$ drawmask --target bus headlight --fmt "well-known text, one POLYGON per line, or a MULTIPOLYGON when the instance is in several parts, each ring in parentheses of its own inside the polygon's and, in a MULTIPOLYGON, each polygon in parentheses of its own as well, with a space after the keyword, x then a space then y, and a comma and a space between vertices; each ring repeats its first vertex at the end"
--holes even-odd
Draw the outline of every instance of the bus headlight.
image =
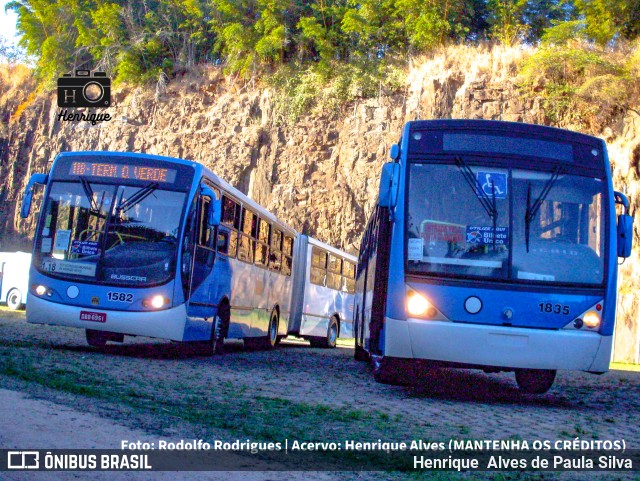
POLYGON ((425 297, 418 293, 414 291, 409 291, 407 298, 407 308, 408 312, 411 316, 420 317, 432 317, 435 315, 436 311, 431 304, 425 297))
POLYGON ((160 309, 170 304, 170 299, 167 298, 161 295, 157 295, 150 298, 144 300, 142 304, 146 308, 160 309))
POLYGON ((51 297, 52 295, 52 290, 47 287, 43 285, 32 285, 32 290, 39 296, 46 296, 51 297))
POLYGON ((581 329, 595 331, 600 329, 602 322, 603 301, 601 301, 593 305, 578 316, 571 322, 564 326, 565 329, 581 329))
POLYGON ((596 311, 590 310, 582 316, 582 320, 585 326, 592 329, 597 328, 600 324, 601 321, 600 316, 596 311))

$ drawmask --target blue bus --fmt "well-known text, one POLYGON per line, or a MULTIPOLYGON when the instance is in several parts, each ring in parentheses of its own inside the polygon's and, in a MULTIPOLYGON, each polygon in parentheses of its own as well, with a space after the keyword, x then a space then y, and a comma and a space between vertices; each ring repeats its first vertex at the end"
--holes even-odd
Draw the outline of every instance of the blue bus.
POLYGON ((544 394, 552 385, 558 369, 605 373, 610 365, 616 306, 617 258, 631 255, 632 222, 626 197, 613 189, 605 142, 594 137, 555 128, 518 123, 476 120, 409 121, 398 144, 391 146, 391 162, 383 166, 377 203, 368 221, 361 245, 356 276, 355 359, 371 361, 377 382, 406 383, 424 367, 480 368, 488 372, 513 371, 521 391, 544 394))
MULTIPOLYGON (((222 351, 225 339, 241 339, 251 347, 272 348, 287 334, 299 335, 320 346, 333 347, 340 333, 351 333, 352 313, 342 308, 343 298, 354 294, 331 288, 308 306, 318 316, 309 327, 294 291, 304 293, 309 279, 303 266, 306 252, 295 247, 318 241, 298 233, 199 163, 153 155, 109 152, 68 152, 57 155, 49 174, 33 174, 27 186, 20 215, 28 217, 35 184, 46 185, 34 242, 26 317, 29 323, 69 326, 85 329, 88 345, 102 347, 109 341, 122 342, 125 335, 152 337, 192 343, 210 353, 222 351)), ((348 255, 334 249, 337 259, 349 259, 348 255)), ((355 283, 355 258, 350 259, 354 268, 351 282, 355 283)), ((349 274, 339 269, 340 281, 349 274)))
POLYGON ((355 286, 355 274, 357 258, 308 236, 299 236, 294 257, 294 289, 292 295, 291 321, 288 333, 309 341, 312 347, 336 348, 337 338, 353 338, 352 332, 355 286))

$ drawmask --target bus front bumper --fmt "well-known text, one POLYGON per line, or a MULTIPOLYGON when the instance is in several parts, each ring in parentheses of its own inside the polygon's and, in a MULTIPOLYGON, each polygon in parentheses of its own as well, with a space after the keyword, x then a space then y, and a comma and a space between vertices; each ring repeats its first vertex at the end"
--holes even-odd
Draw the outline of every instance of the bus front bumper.
POLYGON ((79 328, 158 338, 179 341, 184 340, 186 320, 186 311, 184 305, 165 310, 144 312, 118 311, 72 306, 51 302, 31 294, 28 301, 26 309, 26 318, 29 323, 75 327, 79 328), (81 311, 106 315, 105 322, 84 321, 80 319, 81 311))
POLYGON ((582 332, 575 330, 549 330, 466 324, 450 322, 409 319, 405 321, 386 317, 385 334, 385 356, 438 361, 505 368, 554 369, 579 370, 599 373, 606 372, 609 366, 612 344, 612 336, 603 336, 593 332, 582 332))

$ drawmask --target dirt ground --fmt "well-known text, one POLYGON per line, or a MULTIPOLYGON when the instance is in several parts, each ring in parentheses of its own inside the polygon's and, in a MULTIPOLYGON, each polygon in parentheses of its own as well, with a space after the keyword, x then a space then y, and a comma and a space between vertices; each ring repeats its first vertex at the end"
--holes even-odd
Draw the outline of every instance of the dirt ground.
MULTIPOLYGON (((86 346, 82 330, 28 325, 22 315, 0 310, 0 359, 17 365, 27 358, 37 370, 54 373, 69 372, 82 384, 88 371, 102 373, 106 380, 118 379, 125 386, 135 385, 139 398, 151 392, 166 403, 168 414, 160 421, 157 409, 143 409, 102 396, 83 396, 49 386, 45 381, 32 382, 24 376, 10 373, 0 377, 0 448, 118 448, 121 439, 155 439, 159 435, 175 439, 218 434, 197 421, 176 417, 170 409, 171 404, 183 402, 185 391, 192 394, 191 404, 212 395, 211 402, 232 396, 241 401, 273 400, 283 404, 287 410, 303 409, 309 418, 316 408, 329 409, 336 425, 311 424, 299 426, 304 433, 317 428, 318 441, 330 441, 332 430, 344 436, 342 413, 355 413, 350 439, 369 442, 371 433, 398 437, 403 431, 412 439, 446 440, 451 439, 491 439, 562 440, 576 439, 624 440, 628 448, 640 449, 640 372, 612 371, 602 376, 560 371, 553 388, 545 395, 537 396, 520 393, 511 373, 491 374, 468 370, 441 370, 426 374, 418 387, 385 386, 374 382, 368 364, 354 361, 352 349, 344 347, 333 350, 312 349, 301 342, 286 342, 274 351, 246 351, 241 344, 229 344, 224 356, 204 357, 175 344, 140 338, 127 339, 124 345, 110 345, 101 351, 86 346), (363 430, 369 416, 377 431, 363 430)), ((364 474, 308 473, 237 473, 233 476, 223 473, 181 473, 180 479, 262 479, 365 479, 364 474)), ((582 476, 573 479, 619 479, 598 472, 596 477, 582 476)), ((96 479, 114 479, 113 473, 97 473, 96 479)), ((561 478, 549 472, 537 480, 561 478)), ((176 479, 163 476, 170 473, 155 473, 154 479, 176 479)), ((282 425, 287 427, 286 415, 278 410, 282 425)), ((0 479, 25 479, 5 476, 0 472, 0 479)), ((127 476, 121 479, 150 479, 127 476)))

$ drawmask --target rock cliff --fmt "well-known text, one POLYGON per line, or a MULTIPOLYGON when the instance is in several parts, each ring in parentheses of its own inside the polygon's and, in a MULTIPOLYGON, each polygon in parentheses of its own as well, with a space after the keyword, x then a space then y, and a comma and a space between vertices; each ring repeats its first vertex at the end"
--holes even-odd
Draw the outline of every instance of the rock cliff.
MULTIPOLYGON (((113 95, 112 120, 81 130, 76 123, 59 121, 55 95, 40 96, 8 125, 7 109, 15 111, 20 95, 4 106, 3 127, 0 143, 0 227, 0 251, 32 232, 35 216, 25 222, 18 217, 22 191, 31 172, 46 172, 58 151, 101 150, 145 152, 198 160, 294 227, 337 247, 354 252, 377 194, 378 178, 382 164, 388 160, 388 147, 398 140, 404 121, 421 118, 477 118, 546 123, 540 99, 522 96, 517 88, 516 63, 523 54, 519 49, 471 50, 459 47, 426 59, 408 70, 405 88, 394 94, 359 100, 343 107, 340 112, 309 114, 291 126, 274 122, 273 90, 234 85, 214 67, 169 82, 165 89, 119 89, 113 95)), ((640 170, 640 116, 631 110, 602 132, 609 144, 616 188, 627 192, 637 207, 640 170)), ((638 297, 634 294, 638 284, 638 248, 622 267, 619 327, 616 337, 616 359, 637 362, 638 297)))

